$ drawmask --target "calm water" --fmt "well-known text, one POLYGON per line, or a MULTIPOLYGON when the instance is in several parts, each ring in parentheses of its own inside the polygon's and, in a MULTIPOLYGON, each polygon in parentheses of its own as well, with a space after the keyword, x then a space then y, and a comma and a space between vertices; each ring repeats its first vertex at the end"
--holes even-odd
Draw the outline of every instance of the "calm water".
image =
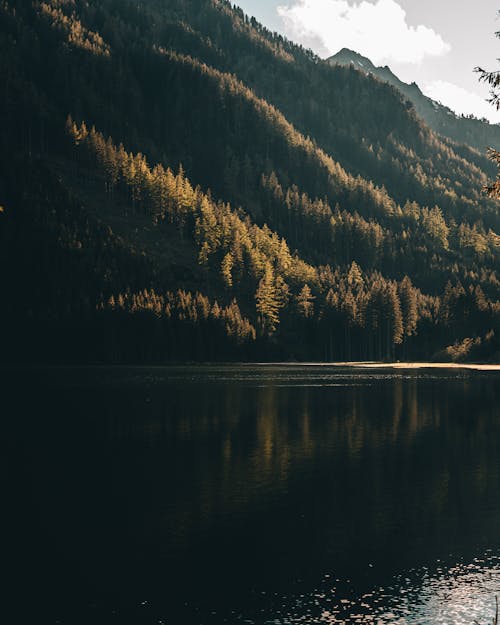
POLYGON ((500 594, 500 373, 465 371, 365 371, 328 367, 244 367, 82 369, 2 372, 2 445, 4 568, 9 575, 0 609, 11 614, 8 623, 108 623, 173 625, 378 623, 466 625, 491 622, 496 594, 500 594))

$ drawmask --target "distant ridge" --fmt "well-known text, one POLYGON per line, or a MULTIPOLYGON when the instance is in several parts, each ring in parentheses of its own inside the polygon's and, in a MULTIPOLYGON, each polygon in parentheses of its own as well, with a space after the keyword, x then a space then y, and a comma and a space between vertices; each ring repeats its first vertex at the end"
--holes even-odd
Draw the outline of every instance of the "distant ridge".
POLYGON ((410 84, 404 82, 395 75, 388 66, 375 66, 371 60, 354 51, 344 48, 327 60, 333 65, 352 66, 356 69, 367 74, 371 74, 383 81, 393 86, 406 96, 413 104, 417 112, 433 130, 455 141, 466 144, 482 152, 488 147, 500 148, 500 125, 495 125, 483 120, 459 116, 446 106, 424 95, 418 85, 414 81, 410 84))

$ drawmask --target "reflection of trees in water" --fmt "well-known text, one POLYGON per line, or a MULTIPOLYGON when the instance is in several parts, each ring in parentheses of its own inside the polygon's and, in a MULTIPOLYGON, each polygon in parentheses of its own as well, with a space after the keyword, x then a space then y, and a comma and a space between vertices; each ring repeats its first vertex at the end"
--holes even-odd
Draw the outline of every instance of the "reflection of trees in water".
MULTIPOLYGON (((321 510, 323 527, 318 530, 334 534, 344 527, 382 545, 399 536, 413 534, 418 540, 458 533, 466 526, 473 527, 488 495, 495 499, 500 480, 496 449, 498 391, 488 379, 459 380, 399 379, 370 381, 370 386, 308 387, 263 386, 259 388, 242 385, 177 387, 151 395, 150 401, 135 407, 129 403, 126 411, 137 416, 125 438, 144 436, 154 462, 144 470, 157 472, 153 482, 164 502, 162 523, 179 537, 187 537, 197 526, 270 510, 291 498, 302 499, 321 510), (174 506, 167 504, 172 492, 161 493, 162 483, 172 481, 172 470, 178 483, 174 506), (161 457, 171 453, 175 460, 165 462, 163 475, 161 457)), ((123 418, 113 424, 123 428, 123 418)))

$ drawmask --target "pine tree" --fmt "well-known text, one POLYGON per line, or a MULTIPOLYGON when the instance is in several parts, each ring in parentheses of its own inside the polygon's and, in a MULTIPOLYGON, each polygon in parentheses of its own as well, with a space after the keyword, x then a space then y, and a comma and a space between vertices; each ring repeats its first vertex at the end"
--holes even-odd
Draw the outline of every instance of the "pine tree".
POLYGON ((306 319, 313 317, 314 313, 314 302, 315 298, 312 294, 310 287, 306 283, 299 293, 296 298, 296 303, 298 314, 302 317, 306 319))
POLYGON ((405 276, 400 284, 398 289, 403 317, 404 335, 409 336, 416 334, 418 318, 418 304, 416 292, 409 277, 405 276))
POLYGON ((224 282, 227 288, 231 288, 233 285, 232 271, 234 260, 232 255, 229 251, 224 257, 221 264, 221 274, 224 282))
POLYGON ((256 303, 256 310, 260 317, 262 330, 269 335, 275 332, 279 323, 279 312, 280 304, 275 283, 274 273, 270 264, 266 263, 264 274, 260 281, 255 295, 256 303))

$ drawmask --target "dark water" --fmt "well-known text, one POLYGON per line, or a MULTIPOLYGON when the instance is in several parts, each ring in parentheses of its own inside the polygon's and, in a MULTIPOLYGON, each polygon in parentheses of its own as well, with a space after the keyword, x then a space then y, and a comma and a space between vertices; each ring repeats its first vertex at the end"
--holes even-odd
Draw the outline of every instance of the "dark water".
POLYGON ((2 446, 4 567, 7 577, 0 609, 9 615, 8 623, 154 623, 162 625, 377 623, 464 625, 491 622, 496 594, 500 594, 500 373, 454 371, 364 371, 325 367, 209 367, 201 368, 86 369, 2 372, 2 446))

